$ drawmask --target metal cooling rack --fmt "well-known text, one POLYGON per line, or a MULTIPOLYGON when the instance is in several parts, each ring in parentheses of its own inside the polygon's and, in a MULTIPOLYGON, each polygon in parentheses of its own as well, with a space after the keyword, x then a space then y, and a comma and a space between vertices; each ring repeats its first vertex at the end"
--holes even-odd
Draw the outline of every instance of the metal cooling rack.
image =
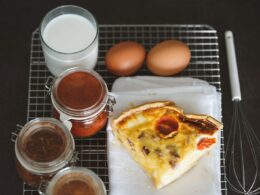
MULTIPOLYGON (((99 48, 99 54, 98 63, 95 69, 102 75, 107 84, 110 89, 113 82, 117 77, 111 74, 106 70, 104 62, 104 57, 108 49, 113 45, 121 41, 130 40, 136 41, 144 45, 147 51, 157 43, 167 39, 178 39, 188 44, 191 50, 192 57, 189 66, 178 76, 188 76, 205 80, 217 87, 217 90, 221 91, 219 57, 218 40, 217 31, 207 25, 148 25, 100 25, 99 48)), ((50 98, 46 97, 46 94, 44 85, 47 79, 50 74, 46 67, 39 37, 39 32, 37 28, 32 34, 31 49, 29 83, 27 119, 28 121, 36 117, 46 117, 51 115, 51 103, 50 98)), ((90 168, 100 176, 104 182, 109 192, 109 183, 107 157, 106 138, 106 132, 104 128, 103 130, 93 137, 85 139, 75 139, 76 147, 80 153, 79 155, 80 159, 79 165, 90 168)), ((222 194, 227 194, 227 186, 225 178, 225 167, 223 131, 221 133, 221 182, 222 194)), ((23 195, 38 195, 37 191, 24 184, 23 191, 23 195)), ((153 75, 144 67, 135 74, 139 75, 153 75)))

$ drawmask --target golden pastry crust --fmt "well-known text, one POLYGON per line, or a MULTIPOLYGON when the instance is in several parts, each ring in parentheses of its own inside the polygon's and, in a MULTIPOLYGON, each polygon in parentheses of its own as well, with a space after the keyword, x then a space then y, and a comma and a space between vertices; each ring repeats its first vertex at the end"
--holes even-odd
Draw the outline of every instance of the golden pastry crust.
POLYGON ((114 127, 113 129, 117 127, 117 124, 124 120, 129 116, 137 112, 141 112, 152 108, 161 108, 163 107, 174 111, 178 113, 184 117, 188 119, 203 121, 216 127, 216 129, 221 129, 223 128, 223 124, 214 118, 208 115, 194 114, 184 114, 183 109, 182 109, 175 104, 174 102, 168 101, 157 101, 155 102, 151 102, 140 105, 132 108, 126 111, 121 114, 115 119, 113 120, 112 127, 114 127))
POLYGON ((152 179, 156 187, 160 188, 175 180, 192 167, 198 160, 205 153, 216 144, 217 140, 216 136, 218 131, 223 127, 222 123, 210 116, 193 114, 184 114, 183 110, 175 105, 175 103, 170 101, 159 101, 155 102, 150 102, 130 109, 124 112, 112 121, 112 129, 115 136, 127 149, 131 155, 141 166, 152 179))

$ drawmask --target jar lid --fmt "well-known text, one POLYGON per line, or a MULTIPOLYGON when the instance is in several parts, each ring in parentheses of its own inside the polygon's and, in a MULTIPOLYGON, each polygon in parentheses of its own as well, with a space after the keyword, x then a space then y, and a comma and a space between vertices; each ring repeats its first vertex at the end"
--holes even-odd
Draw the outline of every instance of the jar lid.
POLYGON ((54 105, 57 110, 62 112, 67 115, 73 117, 83 117, 91 116, 102 110, 105 106, 108 98, 108 90, 106 84, 100 75, 93 70, 89 70, 85 68, 79 67, 74 67, 63 72, 55 81, 52 87, 52 91, 51 95, 52 101, 54 105))
POLYGON ((22 166, 29 171, 35 173, 51 173, 56 171, 62 168, 68 164, 72 158, 75 147, 74 140, 69 130, 59 121, 53 118, 37 118, 30 121, 23 127, 18 136, 15 143, 15 151, 17 159, 22 166))
POLYGON ((59 195, 80 194, 102 195, 106 195, 106 190, 104 184, 100 178, 92 171, 86 168, 80 167, 68 167, 59 171, 52 179, 48 185, 46 191, 46 195, 59 195))

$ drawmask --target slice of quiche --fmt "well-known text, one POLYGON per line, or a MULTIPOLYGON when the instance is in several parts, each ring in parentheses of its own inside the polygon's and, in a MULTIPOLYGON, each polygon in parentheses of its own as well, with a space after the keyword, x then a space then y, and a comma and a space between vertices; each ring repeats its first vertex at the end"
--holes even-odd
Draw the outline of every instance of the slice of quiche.
POLYGON ((222 123, 209 116, 205 115, 184 114, 182 109, 178 108, 173 102, 167 101, 161 101, 144 104, 126 111, 112 121, 112 127, 115 137, 127 148, 131 155, 141 166, 152 179, 156 187, 157 188, 161 188, 177 179, 186 172, 211 148, 217 143, 217 131, 223 127, 222 123))

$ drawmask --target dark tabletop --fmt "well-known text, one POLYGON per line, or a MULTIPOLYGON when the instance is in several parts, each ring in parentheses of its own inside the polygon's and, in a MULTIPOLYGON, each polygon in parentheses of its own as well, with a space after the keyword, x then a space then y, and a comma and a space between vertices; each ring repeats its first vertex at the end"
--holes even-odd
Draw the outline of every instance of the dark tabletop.
POLYGON ((224 31, 229 30, 233 31, 235 38, 237 58, 242 92, 244 110, 256 132, 260 137, 260 122, 259 118, 260 104, 260 67, 259 63, 260 49, 260 21, 260 5, 259 0, 181 0, 133 0, 129 1, 117 0, 103 0, 68 1, 50 0, 43 1, 29 0, 23 1, 5 0, 1 0, 0 9, 0 71, 0 84, 1 88, 0 97, 1 112, 0 113, 1 125, 0 144, 1 142, 0 173, 0 195, 18 195, 22 194, 22 183, 17 174, 14 164, 14 146, 10 139, 10 134, 15 128, 17 123, 22 124, 26 123, 29 66, 30 42, 32 32, 39 24, 42 18, 46 12, 55 7, 64 4, 73 4, 81 6, 91 11, 96 17, 100 24, 163 24, 167 23, 174 24, 208 24, 214 27, 218 32, 219 40, 221 76, 223 98, 222 102, 224 127, 225 137, 228 133, 232 112, 232 106, 224 39, 224 31))

